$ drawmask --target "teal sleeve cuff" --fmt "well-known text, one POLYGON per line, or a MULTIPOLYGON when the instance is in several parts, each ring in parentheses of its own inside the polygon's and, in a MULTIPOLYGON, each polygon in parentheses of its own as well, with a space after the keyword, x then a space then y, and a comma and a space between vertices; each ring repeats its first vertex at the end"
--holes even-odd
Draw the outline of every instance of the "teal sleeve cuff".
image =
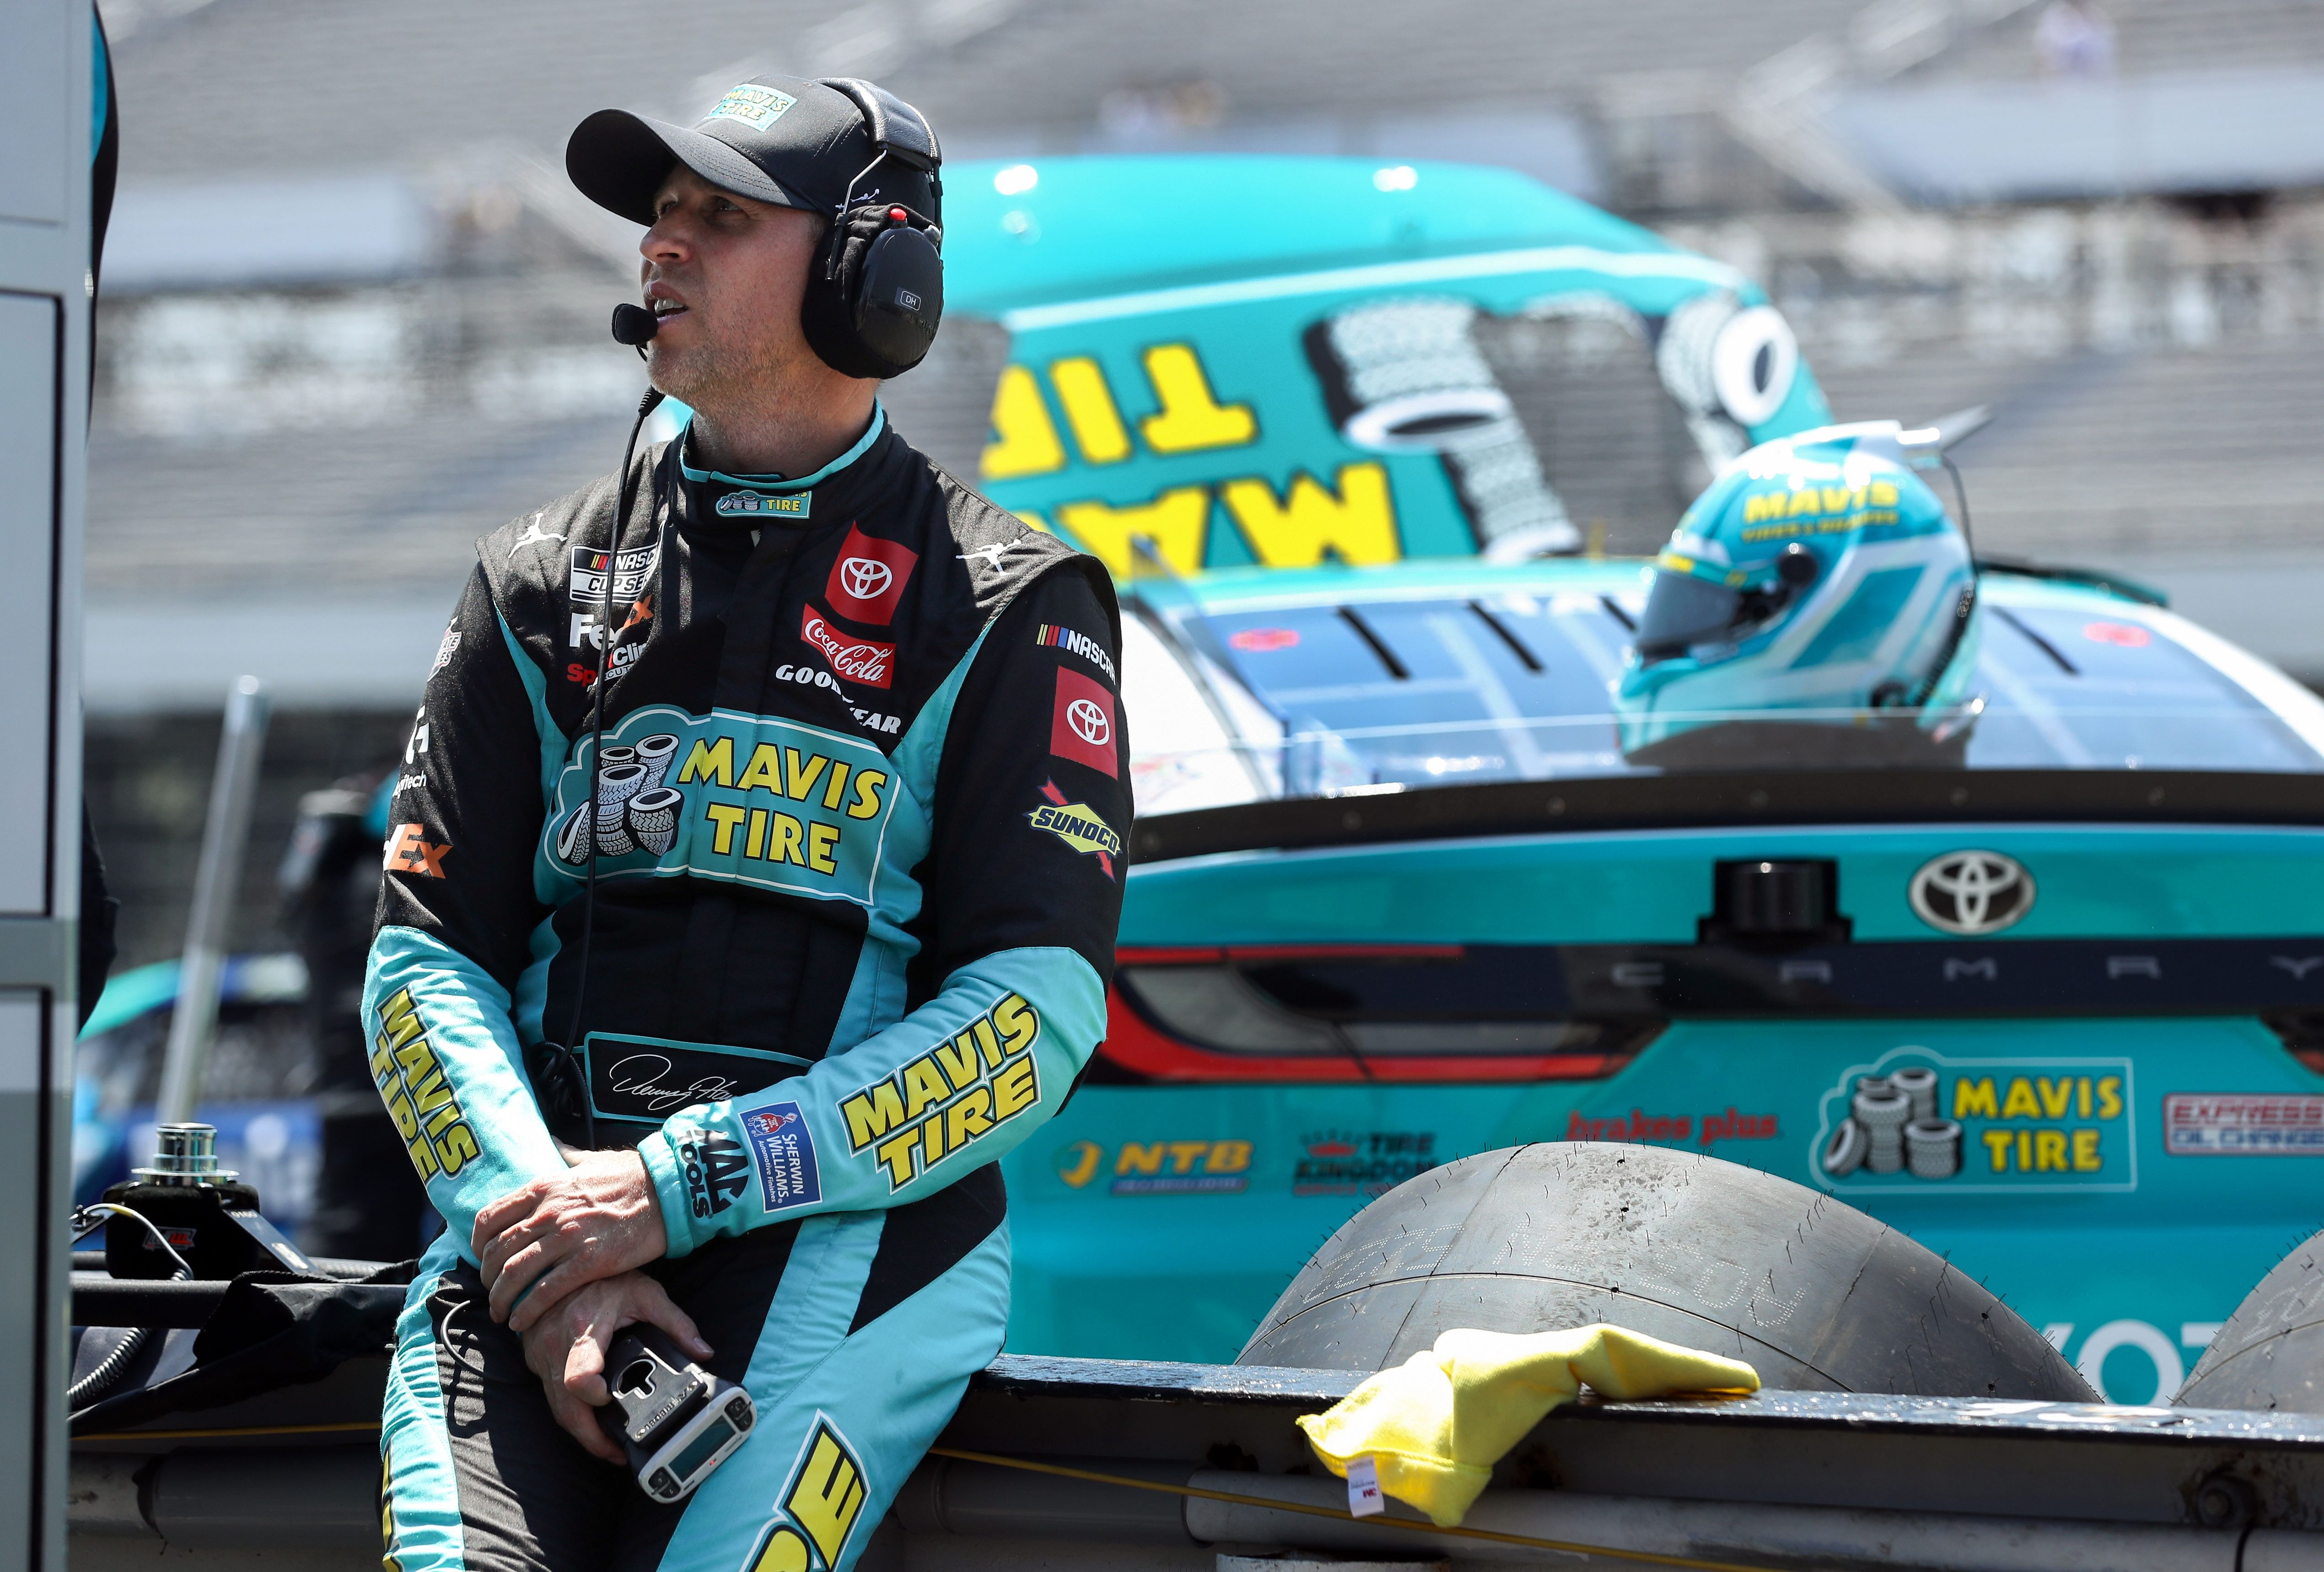
POLYGON ((676 1258, 688 1254, 696 1244, 689 1222, 688 1205, 682 1174, 666 1133, 659 1130, 641 1142, 637 1149, 656 1193, 665 1230, 667 1256, 676 1258))

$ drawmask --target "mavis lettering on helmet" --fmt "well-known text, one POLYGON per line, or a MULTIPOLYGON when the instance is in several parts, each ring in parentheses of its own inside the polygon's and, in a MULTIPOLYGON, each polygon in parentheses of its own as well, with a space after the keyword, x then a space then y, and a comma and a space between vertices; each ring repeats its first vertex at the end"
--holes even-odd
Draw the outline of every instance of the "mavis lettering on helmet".
POLYGON ((391 1117, 423 1183, 438 1175, 456 1176, 481 1151, 461 1106, 430 1045, 408 987, 380 1003, 369 1067, 391 1117))
POLYGON ((892 1193, 1040 1100, 1037 1064, 1030 1051, 1040 1033, 1040 1017, 1027 1000, 1012 992, 959 1033, 883 1078, 860 1089, 839 1104, 853 1153, 870 1151, 889 1173, 892 1193))
POLYGON ((837 676, 881 689, 889 688, 895 669, 896 645, 844 634, 812 606, 802 607, 801 638, 822 653, 837 676))
POLYGON ((852 524, 825 586, 826 599, 835 614, 882 627, 890 624, 918 559, 918 554, 901 543, 864 535, 858 527, 852 524))
POLYGON ((1891 482, 1875 481, 1858 487, 1810 485, 1770 492, 1744 498, 1743 541, 1751 542, 1821 533, 1839 533, 1897 522, 1898 487, 1891 482))
POLYGON ((1035 642, 1038 646, 1057 648, 1068 651, 1094 665, 1104 672, 1108 679, 1118 683, 1119 680, 1112 658, 1098 642, 1075 630, 1058 624, 1039 624, 1035 642))

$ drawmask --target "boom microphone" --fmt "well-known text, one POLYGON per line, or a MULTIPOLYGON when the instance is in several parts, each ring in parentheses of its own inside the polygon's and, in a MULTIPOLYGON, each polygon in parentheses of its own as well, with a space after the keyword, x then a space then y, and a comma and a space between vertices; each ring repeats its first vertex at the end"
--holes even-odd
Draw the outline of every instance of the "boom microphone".
POLYGON ((635 347, 646 345, 657 335, 659 323, 653 312, 635 304, 624 302, 614 307, 612 313, 611 332, 613 338, 621 344, 635 347))

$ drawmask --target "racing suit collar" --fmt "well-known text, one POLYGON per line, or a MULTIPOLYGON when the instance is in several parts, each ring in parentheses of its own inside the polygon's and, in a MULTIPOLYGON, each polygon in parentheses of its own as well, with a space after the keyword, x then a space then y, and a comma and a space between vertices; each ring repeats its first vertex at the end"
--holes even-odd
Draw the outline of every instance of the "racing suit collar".
POLYGON ((772 495, 805 491, 846 469, 862 458, 887 427, 884 407, 875 397, 873 412, 864 432, 847 450, 811 474, 796 479, 776 475, 731 475, 721 471, 701 469, 690 462, 692 431, 690 425, 679 441, 679 467, 686 481, 733 489, 747 489, 772 495))

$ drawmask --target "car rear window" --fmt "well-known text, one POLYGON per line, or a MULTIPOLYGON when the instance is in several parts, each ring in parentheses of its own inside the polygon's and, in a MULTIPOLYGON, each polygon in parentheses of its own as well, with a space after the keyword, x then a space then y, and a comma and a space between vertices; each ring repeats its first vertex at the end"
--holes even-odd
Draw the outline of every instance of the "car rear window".
MULTIPOLYGON (((1609 697, 1643 604, 1643 590, 1619 582, 1608 587, 1238 603, 1203 615, 1185 606, 1148 619, 1164 636, 1133 640, 1132 661, 1174 660, 1174 674, 1130 673, 1133 762, 1140 813, 1375 787, 1639 773, 1619 750, 1609 697), (1171 712, 1199 706, 1213 718, 1207 737, 1195 737, 1171 712), (1232 771, 1216 766, 1222 750, 1236 755, 1232 771)), ((2324 772, 2324 701, 2231 644, 2163 609, 2033 579, 1987 574, 1983 585, 1984 633, 1973 689, 1983 702, 1967 748, 1968 768, 2324 772)))

